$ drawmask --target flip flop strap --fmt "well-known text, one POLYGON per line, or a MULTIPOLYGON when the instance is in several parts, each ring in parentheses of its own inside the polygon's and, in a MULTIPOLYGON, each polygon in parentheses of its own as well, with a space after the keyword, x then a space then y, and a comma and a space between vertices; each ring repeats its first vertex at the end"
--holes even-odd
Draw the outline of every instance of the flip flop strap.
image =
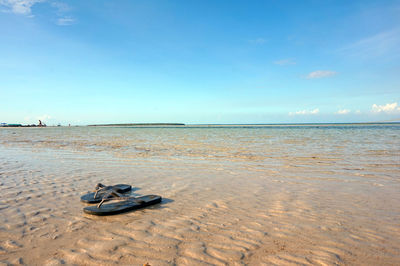
POLYGON ((101 202, 97 205, 98 209, 105 201, 108 201, 112 199, 113 198, 122 198, 123 196, 119 193, 117 192, 113 189, 107 192, 106 193, 102 198, 101 202))
POLYGON ((106 187, 106 185, 101 184, 103 183, 98 183, 95 187, 96 190, 103 187, 106 187))
POLYGON ((103 191, 113 189, 113 186, 106 186, 100 183, 98 183, 95 188, 95 192, 94 197, 95 198, 97 197, 98 193, 103 191))

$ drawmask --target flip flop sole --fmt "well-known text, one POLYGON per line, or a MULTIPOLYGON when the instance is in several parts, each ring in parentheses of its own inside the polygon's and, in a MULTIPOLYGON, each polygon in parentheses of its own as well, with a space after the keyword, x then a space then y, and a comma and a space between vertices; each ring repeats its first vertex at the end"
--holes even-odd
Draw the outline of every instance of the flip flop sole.
MULTIPOLYGON (((98 194, 94 199, 95 192, 91 192, 93 193, 84 194, 86 195, 81 196, 81 201, 87 203, 98 203, 102 200, 103 194, 104 193, 98 193, 98 194)), ((130 185, 124 184, 118 184, 111 187, 117 191, 115 192, 121 193, 125 193, 130 191, 132 187, 130 185)))
POLYGON ((106 215, 112 215, 129 211, 142 208, 162 202, 162 197, 157 195, 148 195, 140 197, 134 198, 129 200, 112 203, 107 204, 103 204, 99 209, 97 206, 92 206, 86 207, 82 210, 88 214, 103 216, 106 215))

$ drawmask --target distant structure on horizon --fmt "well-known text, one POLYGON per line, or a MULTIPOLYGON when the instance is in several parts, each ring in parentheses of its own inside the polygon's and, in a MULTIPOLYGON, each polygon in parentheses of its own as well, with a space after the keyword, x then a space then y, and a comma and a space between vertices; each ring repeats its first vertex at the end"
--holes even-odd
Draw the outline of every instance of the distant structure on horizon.
POLYGON ((16 124, 0 123, 0 127, 46 127, 47 125, 40 120, 39 119, 39 124, 37 125, 33 124, 29 125, 16 124))

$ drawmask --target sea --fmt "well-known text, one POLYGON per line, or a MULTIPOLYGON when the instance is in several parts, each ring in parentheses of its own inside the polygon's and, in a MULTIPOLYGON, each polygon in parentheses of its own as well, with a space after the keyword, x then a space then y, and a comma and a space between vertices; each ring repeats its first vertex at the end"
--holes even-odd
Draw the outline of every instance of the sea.
POLYGON ((0 128, 0 262, 13 264, 20 263, 31 265, 93 264, 218 265, 325 264, 400 265, 400 123, 376 123, 372 124, 296 124, 274 125, 215 125, 96 127, 85 126, 32 128, 0 128), (131 197, 155 193, 163 197, 162 204, 147 209, 109 217, 94 217, 83 213, 80 196, 93 190, 98 182, 108 185, 120 183, 132 184, 131 197))

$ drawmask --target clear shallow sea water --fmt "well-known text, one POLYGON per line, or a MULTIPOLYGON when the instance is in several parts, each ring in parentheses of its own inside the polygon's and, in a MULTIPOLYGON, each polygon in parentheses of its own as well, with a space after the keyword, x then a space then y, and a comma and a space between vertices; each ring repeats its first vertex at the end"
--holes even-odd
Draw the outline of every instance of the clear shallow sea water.
POLYGON ((211 127, 92 127, 0 128, 0 215, 0 261, 11 263, 20 260, 30 264, 77 263, 81 260, 88 264, 105 263, 144 263, 148 261, 158 264, 259 264, 263 263, 336 264, 397 264, 400 260, 400 124, 350 125, 227 126, 211 127), (166 199, 161 207, 98 220, 82 214, 79 196, 100 181, 107 183, 130 183, 136 187, 132 195, 159 194, 166 199), (146 245, 158 250, 158 255, 143 250, 146 245), (55 248, 44 249, 51 242, 55 248), (37 253, 28 252, 36 247, 37 253))
POLYGON ((96 127, 67 127, 45 128, 2 128, 0 132, 0 145, 5 147, 38 150, 52 150, 84 152, 93 156, 98 153, 108 153, 110 157, 115 156, 132 159, 142 158, 175 159, 200 159, 214 160, 223 159, 237 161, 245 161, 262 162, 268 164, 275 158, 283 158, 287 156, 302 157, 300 156, 311 157, 316 154, 327 157, 342 156, 343 160, 346 156, 369 155, 382 155, 386 159, 390 159, 390 155, 396 156, 398 151, 400 124, 379 125, 346 125, 284 126, 210 127, 96 127))

